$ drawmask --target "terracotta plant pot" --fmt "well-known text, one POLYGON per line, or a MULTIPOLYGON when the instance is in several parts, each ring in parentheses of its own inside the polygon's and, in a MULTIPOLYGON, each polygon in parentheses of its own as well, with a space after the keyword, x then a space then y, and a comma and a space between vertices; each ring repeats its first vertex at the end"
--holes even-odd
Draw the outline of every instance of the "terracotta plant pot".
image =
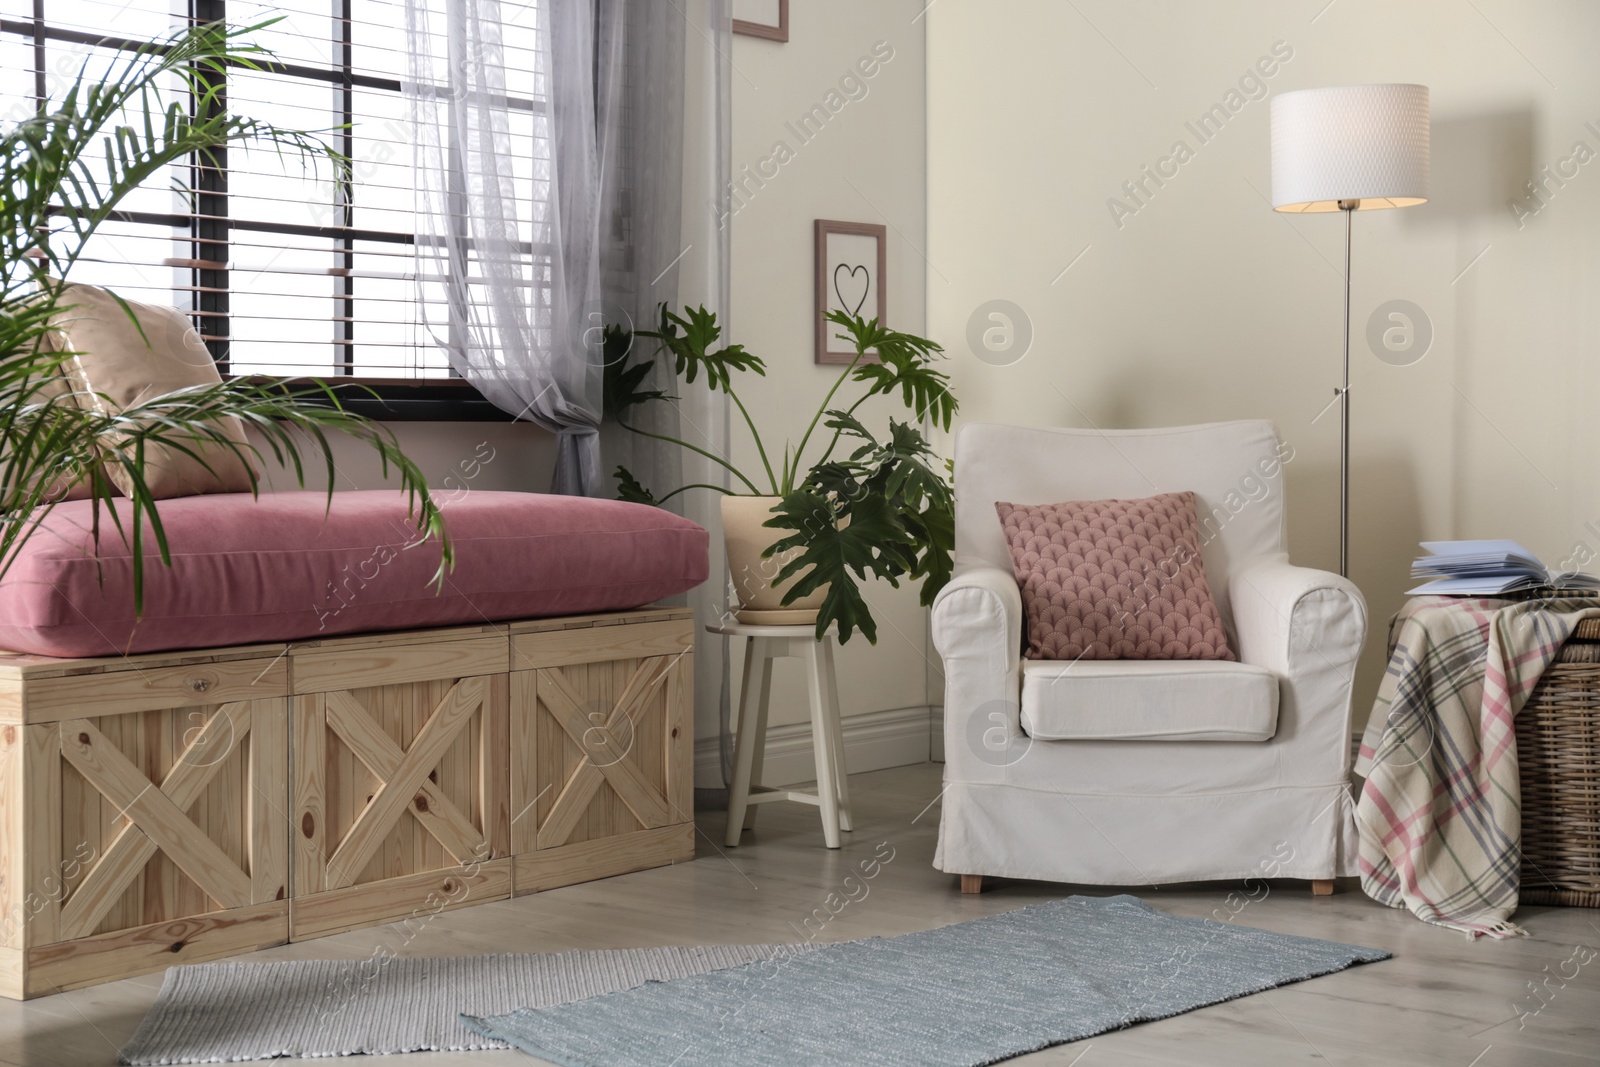
POLYGON ((769 558, 762 558, 766 548, 793 532, 763 527, 781 498, 773 496, 723 496, 721 510, 729 569, 739 604, 734 616, 742 623, 753 625, 813 625, 829 589, 825 586, 787 606, 782 604, 783 596, 798 578, 793 578, 775 585, 772 579, 802 550, 791 549, 769 558))

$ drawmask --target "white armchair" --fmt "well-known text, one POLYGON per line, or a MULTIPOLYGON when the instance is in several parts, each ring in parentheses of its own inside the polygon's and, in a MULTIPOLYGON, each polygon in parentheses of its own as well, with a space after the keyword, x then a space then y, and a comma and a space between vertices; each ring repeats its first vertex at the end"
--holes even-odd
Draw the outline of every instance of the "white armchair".
POLYGON ((1138 885, 1252 877, 1310 878, 1321 893, 1332 878, 1355 873, 1356 842, 1350 786, 1351 684, 1367 623, 1365 601, 1352 582, 1330 573, 1291 566, 1285 552, 1282 466, 1294 458, 1268 421, 1248 421, 1166 429, 1107 431, 969 424, 957 438, 955 574, 933 606, 933 637, 945 667, 945 786, 935 867, 963 876, 963 891, 978 891, 983 875, 1108 885, 1138 885), (1202 530, 1202 561, 1229 639, 1240 661, 1025 661, 1022 603, 995 501, 1029 504, 1145 496, 1184 490, 1195 492, 1202 530))

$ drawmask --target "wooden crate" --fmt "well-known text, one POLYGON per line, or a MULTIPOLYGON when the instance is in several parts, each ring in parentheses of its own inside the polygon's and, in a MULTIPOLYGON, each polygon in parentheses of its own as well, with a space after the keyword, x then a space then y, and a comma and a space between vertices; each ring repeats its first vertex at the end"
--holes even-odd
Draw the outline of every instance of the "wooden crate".
POLYGON ((25 998, 339 931, 417 917, 528 892, 692 858, 692 615, 683 609, 642 609, 636 612, 171 653, 72 660, 0 653, 0 996, 25 998))
POLYGON ((693 616, 686 610, 635 615, 595 616, 513 624, 511 639, 511 838, 514 890, 519 895, 692 858, 693 616))
POLYGON ((288 773, 288 670, 278 646, 205 653, 156 654, 116 659, 64 660, 22 656, 0 657, 0 965, 0 994, 21 999, 282 943, 288 938, 288 826, 283 785, 288 773))
POLYGON ((425 634, 390 634, 331 640, 293 652, 293 891, 290 909, 290 938, 300 940, 374 924, 430 916, 436 912, 509 897, 511 890, 507 772, 507 639, 504 631, 484 626, 425 634))

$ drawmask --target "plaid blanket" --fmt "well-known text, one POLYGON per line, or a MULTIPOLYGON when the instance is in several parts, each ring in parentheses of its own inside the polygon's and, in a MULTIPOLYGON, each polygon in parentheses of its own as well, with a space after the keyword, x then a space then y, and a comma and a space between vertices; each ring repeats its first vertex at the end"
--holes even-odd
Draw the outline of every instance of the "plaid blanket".
POLYGON ((1422 920, 1477 936, 1505 937, 1526 933, 1509 919, 1516 910, 1520 885, 1520 785, 1513 719, 1580 620, 1600 613, 1600 602, 1592 597, 1518 600, 1421 597, 1410 600, 1391 623, 1389 664, 1361 744, 1356 771, 1367 779, 1356 808, 1360 838, 1359 869, 1365 893, 1382 904, 1409 909, 1422 920))

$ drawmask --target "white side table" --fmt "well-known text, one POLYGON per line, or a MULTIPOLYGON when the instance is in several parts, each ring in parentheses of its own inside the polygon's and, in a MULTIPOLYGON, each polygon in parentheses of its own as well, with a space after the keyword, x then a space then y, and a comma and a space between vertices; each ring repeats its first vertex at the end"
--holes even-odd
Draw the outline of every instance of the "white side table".
POLYGON ((744 656, 743 681, 738 712, 733 782, 729 792, 726 845, 738 846, 742 831, 753 827, 756 804, 785 800, 820 806, 826 848, 840 848, 840 831, 852 830, 833 651, 835 634, 831 631, 817 641, 813 625, 749 625, 736 622, 707 628, 709 632, 748 639, 744 656), (791 656, 806 661, 818 793, 814 794, 760 785, 771 687, 771 660, 791 656))

